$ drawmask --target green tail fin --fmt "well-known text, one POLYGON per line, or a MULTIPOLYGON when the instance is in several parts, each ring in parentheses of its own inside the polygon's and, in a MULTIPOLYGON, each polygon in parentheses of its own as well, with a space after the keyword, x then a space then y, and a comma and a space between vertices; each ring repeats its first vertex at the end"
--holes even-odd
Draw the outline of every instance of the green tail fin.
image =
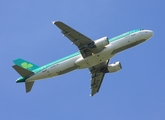
POLYGON ((32 71, 38 68, 39 68, 39 66, 27 61, 20 58, 17 59, 13 61, 16 65, 17 65, 25 69, 32 71))

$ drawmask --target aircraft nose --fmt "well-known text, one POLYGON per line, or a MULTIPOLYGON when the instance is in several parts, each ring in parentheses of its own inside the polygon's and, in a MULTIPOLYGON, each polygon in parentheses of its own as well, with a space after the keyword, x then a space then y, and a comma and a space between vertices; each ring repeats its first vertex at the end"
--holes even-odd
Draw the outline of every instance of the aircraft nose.
POLYGON ((145 33, 146 33, 146 37, 147 39, 151 38, 154 34, 155 33, 151 30, 146 30, 145 33))

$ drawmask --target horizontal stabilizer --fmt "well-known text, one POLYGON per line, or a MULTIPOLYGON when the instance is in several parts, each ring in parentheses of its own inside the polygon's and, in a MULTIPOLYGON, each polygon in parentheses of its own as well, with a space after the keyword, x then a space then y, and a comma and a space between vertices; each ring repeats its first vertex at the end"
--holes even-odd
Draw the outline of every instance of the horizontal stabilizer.
POLYGON ((17 65, 13 65, 15 66, 11 66, 23 77, 26 77, 30 75, 33 75, 34 73, 28 70, 17 65))
POLYGON ((25 82, 26 93, 31 91, 32 87, 33 87, 34 81, 32 82, 25 82))

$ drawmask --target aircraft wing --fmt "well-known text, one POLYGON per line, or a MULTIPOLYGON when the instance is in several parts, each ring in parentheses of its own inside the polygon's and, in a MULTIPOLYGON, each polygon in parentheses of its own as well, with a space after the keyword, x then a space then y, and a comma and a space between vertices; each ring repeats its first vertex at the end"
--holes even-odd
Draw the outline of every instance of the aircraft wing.
POLYGON ((59 28, 63 31, 62 32, 64 35, 65 36, 69 39, 70 39, 72 43, 76 45, 80 51, 80 52, 84 58, 92 55, 92 53, 96 53, 101 51, 103 49, 99 48, 101 49, 96 48, 96 47, 93 40, 92 40, 84 35, 77 31, 65 24, 59 21, 55 22, 52 23, 54 24, 59 28))
POLYGON ((91 87, 92 91, 91 92, 91 96, 92 96, 98 92, 99 92, 99 90, 101 86, 104 76, 107 71, 107 66, 109 62, 109 60, 106 61, 99 64, 89 68, 90 71, 92 75, 91 82, 91 87))

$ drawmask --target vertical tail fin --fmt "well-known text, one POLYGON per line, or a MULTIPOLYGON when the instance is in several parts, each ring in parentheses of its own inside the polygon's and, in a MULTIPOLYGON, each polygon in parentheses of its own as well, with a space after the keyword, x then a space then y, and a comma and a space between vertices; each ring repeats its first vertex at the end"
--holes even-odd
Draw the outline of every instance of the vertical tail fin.
MULTIPOLYGON (((11 66, 23 77, 26 77, 30 75, 31 75, 35 74, 31 71, 21 67, 17 65, 13 65, 15 66, 11 66)), ((34 81, 30 82, 23 81, 25 82, 26 93, 31 91, 32 87, 33 87, 34 81)), ((21 81, 16 81, 18 82, 22 82, 22 78, 21 77, 21 81)))
POLYGON ((39 68, 39 66, 27 61, 20 58, 17 59, 13 61, 16 65, 17 65, 25 69, 32 71, 38 68, 39 68))
MULTIPOLYGON (((12 66, 23 78, 24 79, 25 78, 24 82, 23 80, 24 83, 25 81, 25 84, 26 92, 30 92, 33 86, 34 82, 35 81, 30 82, 26 82, 26 77, 30 76, 34 74, 33 70, 37 69, 38 67, 39 69, 39 66, 27 61, 20 58, 17 59, 13 61, 15 64, 16 65, 12 66)), ((20 80, 21 81, 16 81, 18 82, 22 82, 22 77, 20 80)))

